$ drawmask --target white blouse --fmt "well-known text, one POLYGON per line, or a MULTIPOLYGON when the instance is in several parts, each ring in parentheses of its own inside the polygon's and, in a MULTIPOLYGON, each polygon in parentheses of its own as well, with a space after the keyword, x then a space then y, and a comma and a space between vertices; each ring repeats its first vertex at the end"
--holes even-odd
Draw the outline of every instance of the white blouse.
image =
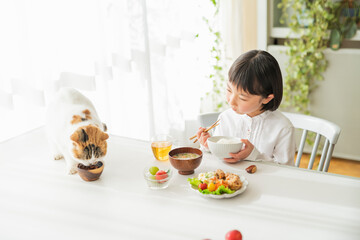
POLYGON ((271 161, 282 164, 290 165, 294 165, 294 159, 296 146, 295 139, 295 131, 293 126, 289 119, 288 119, 279 111, 266 111, 252 118, 245 114, 241 115, 236 113, 232 109, 228 109, 219 115, 220 125, 216 127, 213 136, 228 136, 237 137, 243 139, 248 139, 254 146, 253 150, 246 160, 261 161, 271 161))

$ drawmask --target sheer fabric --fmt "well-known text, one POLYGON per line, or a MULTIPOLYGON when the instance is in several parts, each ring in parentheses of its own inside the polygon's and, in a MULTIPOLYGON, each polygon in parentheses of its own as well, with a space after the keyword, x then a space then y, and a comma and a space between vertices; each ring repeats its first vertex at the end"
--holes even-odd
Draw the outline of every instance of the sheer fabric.
POLYGON ((89 97, 94 103, 102 120, 107 123, 110 133, 134 138, 147 139, 155 133, 170 133, 181 140, 184 128, 184 120, 197 115, 200 107, 200 97, 210 89, 211 83, 207 82, 206 75, 209 70, 209 59, 211 43, 208 39, 208 31, 202 17, 211 17, 212 7, 210 2, 165 0, 107 0, 103 1, 93 0, 65 0, 57 1, 35 0, 30 2, 25 0, 0 2, 0 28, 4 37, 0 44, 0 65, 2 70, 0 74, 1 141, 44 124, 44 114, 46 106, 56 91, 63 86, 75 87, 89 97))

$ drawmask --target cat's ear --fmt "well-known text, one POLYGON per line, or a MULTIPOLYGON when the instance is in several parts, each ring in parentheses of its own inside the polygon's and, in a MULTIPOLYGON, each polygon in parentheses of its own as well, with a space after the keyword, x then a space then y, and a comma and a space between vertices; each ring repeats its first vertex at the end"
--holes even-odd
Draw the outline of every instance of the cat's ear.
POLYGON ((84 129, 80 129, 73 133, 70 137, 71 140, 77 142, 85 142, 89 140, 89 136, 87 134, 84 129))
POLYGON ((101 140, 104 141, 108 139, 109 137, 109 135, 108 134, 103 132, 101 135, 101 140))
POLYGON ((107 130, 107 125, 104 123, 102 123, 103 127, 103 131, 106 132, 107 130))

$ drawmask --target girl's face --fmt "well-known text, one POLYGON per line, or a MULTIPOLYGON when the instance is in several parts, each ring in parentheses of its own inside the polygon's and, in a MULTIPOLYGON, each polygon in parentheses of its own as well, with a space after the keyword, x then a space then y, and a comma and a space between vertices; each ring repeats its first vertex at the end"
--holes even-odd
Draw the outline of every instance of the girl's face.
POLYGON ((244 91, 241 89, 238 90, 235 85, 231 84, 233 83, 228 82, 227 84, 226 99, 231 108, 237 113, 240 114, 246 114, 251 117, 258 115, 264 111, 260 109, 262 108, 263 104, 266 104, 274 98, 274 94, 270 94, 267 98, 263 98, 262 96, 249 94, 249 93, 244 91))

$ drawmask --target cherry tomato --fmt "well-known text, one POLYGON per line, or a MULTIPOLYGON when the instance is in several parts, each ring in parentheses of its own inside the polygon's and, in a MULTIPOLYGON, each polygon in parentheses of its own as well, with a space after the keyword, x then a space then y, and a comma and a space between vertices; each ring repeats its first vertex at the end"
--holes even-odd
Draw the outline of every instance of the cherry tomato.
POLYGON ((233 231, 229 231, 225 236, 225 240, 242 240, 242 233, 241 235, 240 231, 236 230, 231 230, 233 231))
POLYGON ((207 184, 205 183, 200 183, 198 187, 202 190, 208 189, 207 188, 207 184))
POLYGON ((211 182, 212 183, 209 183, 207 187, 210 192, 215 190, 215 184, 211 182))
MULTIPOLYGON (((165 179, 169 176, 168 175, 165 171, 161 170, 157 171, 159 172, 156 172, 155 178, 157 179, 155 180, 160 180, 165 179)), ((159 183, 163 183, 167 181, 159 181, 159 183)))

